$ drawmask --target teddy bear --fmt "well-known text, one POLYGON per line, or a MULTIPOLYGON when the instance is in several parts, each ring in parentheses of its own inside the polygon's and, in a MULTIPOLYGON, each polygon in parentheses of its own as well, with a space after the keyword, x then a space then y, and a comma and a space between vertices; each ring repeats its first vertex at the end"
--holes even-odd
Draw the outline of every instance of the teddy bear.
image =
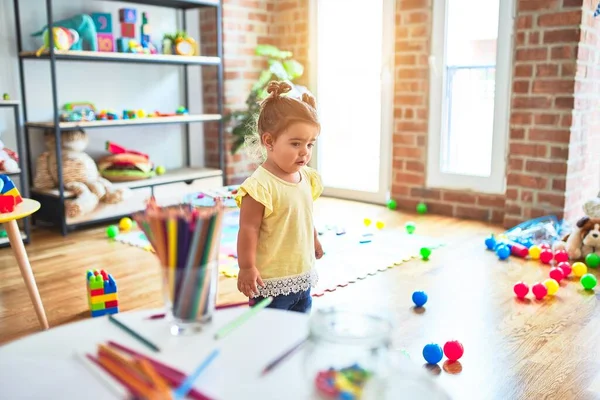
MULTIPOLYGON (((116 188, 108 181, 100 176, 97 166, 93 159, 84 151, 88 143, 88 137, 83 130, 61 131, 62 155, 62 170, 64 189, 73 192, 76 197, 65 200, 65 210, 66 216, 72 218, 90 213, 102 202, 111 204, 115 204, 124 200, 130 193, 129 189, 116 188)), ((48 150, 38 157, 36 165, 36 174, 34 180, 34 186, 38 189, 54 189, 58 187, 58 179, 55 146, 54 130, 47 130, 44 134, 45 144, 48 150)))
POLYGON ((17 153, 5 147, 2 141, 0 139, 0 171, 9 173, 16 172, 20 171, 18 162, 19 160, 17 153))
POLYGON ((553 245, 554 250, 566 250, 571 260, 575 260, 584 259, 588 254, 595 253, 600 256, 600 192, 598 197, 590 200, 585 203, 583 208, 586 215, 578 220, 572 232, 564 237, 562 241, 557 242, 553 245))

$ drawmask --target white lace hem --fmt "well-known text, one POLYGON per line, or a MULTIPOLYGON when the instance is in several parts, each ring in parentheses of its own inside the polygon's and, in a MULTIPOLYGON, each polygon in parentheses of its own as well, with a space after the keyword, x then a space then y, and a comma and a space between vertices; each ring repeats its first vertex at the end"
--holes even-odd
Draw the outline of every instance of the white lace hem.
POLYGON ((308 272, 298 275, 279 278, 263 279, 264 287, 258 287, 259 292, 259 296, 264 297, 286 295, 305 291, 312 287, 315 287, 318 282, 318 275, 315 269, 308 272))

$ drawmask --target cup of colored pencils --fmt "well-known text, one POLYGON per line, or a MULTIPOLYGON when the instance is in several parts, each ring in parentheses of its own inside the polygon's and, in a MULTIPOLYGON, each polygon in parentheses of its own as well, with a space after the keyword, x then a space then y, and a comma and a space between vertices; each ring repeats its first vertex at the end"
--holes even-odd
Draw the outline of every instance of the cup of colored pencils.
POLYGON ((163 289, 167 311, 173 316, 174 325, 171 331, 175 335, 197 332, 207 323, 211 321, 216 306, 218 275, 218 258, 224 209, 221 202, 217 202, 214 206, 201 208, 184 205, 169 207, 159 207, 151 198, 145 211, 135 214, 133 218, 144 232, 154 249, 161 266, 163 289))

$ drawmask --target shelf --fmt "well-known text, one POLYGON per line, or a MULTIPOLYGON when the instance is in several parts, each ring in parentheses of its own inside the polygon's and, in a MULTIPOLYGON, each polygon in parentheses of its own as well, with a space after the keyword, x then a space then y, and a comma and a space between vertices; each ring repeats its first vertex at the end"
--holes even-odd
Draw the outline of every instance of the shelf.
MULTIPOLYGON (((57 60, 70 61, 88 61, 111 62, 169 64, 178 65, 219 65, 221 61, 220 57, 198 56, 186 56, 158 54, 142 54, 111 52, 83 51, 65 51, 55 50, 55 56, 57 60)), ((34 51, 25 51, 18 55, 24 59, 50 60, 50 54, 46 52, 37 57, 34 51)))
MULTIPOLYGON (((218 121, 222 118, 220 114, 202 114, 200 115, 182 115, 163 117, 152 117, 129 119, 105 120, 90 121, 70 122, 59 122, 60 130, 70 130, 79 129, 119 127, 147 125, 155 125, 181 123, 203 122, 218 121)), ((44 128, 42 129, 54 128, 54 122, 29 122, 24 125, 31 128, 44 128)))
POLYGON ((4 175, 13 176, 20 175, 21 171, 20 170, 16 172, 9 172, 9 173, 2 171, 0 171, 0 175, 4 175))
POLYGON ((16 100, 7 100, 9 101, 4 100, 0 100, 0 107, 13 107, 20 106, 20 101, 16 100))
MULTIPOLYGON (((142 180, 127 182, 116 182, 112 185, 117 188, 122 187, 127 187, 131 189, 148 187, 195 180, 213 177, 221 177, 223 173, 220 169, 186 167, 188 168, 181 168, 168 171, 163 175, 142 180)), ((40 189, 32 188, 31 191, 43 195, 55 197, 59 197, 60 195, 58 189, 40 189)), ((69 191, 65 190, 64 195, 65 198, 71 198, 75 195, 69 191)))
POLYGON ((190 9, 204 7, 215 7, 219 5, 219 0, 103 0, 106 1, 114 1, 139 4, 165 7, 185 9, 190 9))
MULTIPOLYGON (((10 243, 8 237, 0 237, 0 248, 10 247, 10 243)), ((24 242, 27 242, 27 235, 25 232, 21 231, 21 237, 24 242)))

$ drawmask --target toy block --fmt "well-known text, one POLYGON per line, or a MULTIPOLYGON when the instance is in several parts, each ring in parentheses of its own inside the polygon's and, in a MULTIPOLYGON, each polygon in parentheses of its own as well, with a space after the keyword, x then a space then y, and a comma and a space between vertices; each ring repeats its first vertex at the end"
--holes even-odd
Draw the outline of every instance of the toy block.
POLYGON ((129 23, 121 23, 121 36, 124 37, 131 38, 131 39, 135 38, 135 24, 129 23))
POLYGON ((131 38, 117 38, 116 43, 117 51, 120 52, 125 53, 130 52, 130 44, 131 38))
POLYGON ((114 300, 112 301, 108 301, 104 303, 103 307, 108 309, 109 308, 113 308, 118 307, 118 300, 114 300))
POLYGON ((100 303, 96 304, 91 304, 90 306, 92 311, 102 310, 106 308, 107 308, 105 303, 100 303))
POLYGON ((100 310, 92 310, 91 312, 91 316, 94 317, 103 316, 107 314, 107 310, 106 309, 102 309, 100 310))
POLYGON ((124 9, 119 9, 119 21, 123 23, 135 24, 137 21, 137 11, 134 9, 122 8, 124 9))
POLYGON ((117 294, 115 293, 111 293, 113 294, 106 294, 98 296, 92 296, 91 299, 91 303, 93 304, 104 303, 108 301, 118 300, 117 294))
POLYGON ((118 302, 117 285, 112 275, 107 273, 105 270, 93 270, 91 269, 86 271, 86 283, 88 303, 92 317, 101 316, 108 314, 113 314, 118 313, 118 302))
POLYGON ((16 206, 16 201, 15 197, 11 196, 8 196, 0 195, 0 213, 9 213, 13 212, 16 206))
POLYGON ((92 13, 91 16, 94 22, 96 29, 97 33, 108 33, 112 34, 112 17, 110 13, 92 13))
POLYGON ((103 52, 114 52, 115 50, 114 38, 112 34, 113 33, 98 33, 97 35, 98 47, 98 51, 103 52))
POLYGON ((4 174, 0 174, 0 195, 11 196, 15 198, 15 205, 21 204, 22 200, 20 193, 13 182, 10 177, 4 174))
POLYGON ((104 291, 104 289, 95 289, 90 291, 90 296, 99 296, 105 294, 104 291))
POLYGON ((119 312, 119 311, 118 307, 115 307, 111 308, 106 308, 105 311, 106 314, 115 314, 119 312))
POLYGON ((113 275, 109 275, 107 280, 104 281, 104 294, 108 294, 117 293, 117 286, 115 281, 112 276, 113 275))
POLYGON ((89 288, 90 290, 99 289, 104 289, 104 286, 102 276, 99 275, 91 277, 88 281, 89 283, 89 288))

